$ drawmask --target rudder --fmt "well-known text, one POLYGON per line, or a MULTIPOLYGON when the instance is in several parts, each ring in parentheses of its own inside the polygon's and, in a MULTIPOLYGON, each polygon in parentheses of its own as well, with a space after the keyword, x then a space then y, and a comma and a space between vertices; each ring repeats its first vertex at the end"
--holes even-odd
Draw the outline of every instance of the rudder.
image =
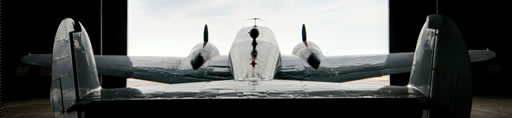
POLYGON ((439 15, 429 15, 424 25, 420 34, 416 48, 411 74, 410 81, 408 86, 415 88, 423 92, 431 101, 431 108, 427 115, 431 117, 469 117, 471 109, 472 99, 472 86, 470 64, 470 60, 466 46, 461 33, 453 21, 447 17, 439 15))

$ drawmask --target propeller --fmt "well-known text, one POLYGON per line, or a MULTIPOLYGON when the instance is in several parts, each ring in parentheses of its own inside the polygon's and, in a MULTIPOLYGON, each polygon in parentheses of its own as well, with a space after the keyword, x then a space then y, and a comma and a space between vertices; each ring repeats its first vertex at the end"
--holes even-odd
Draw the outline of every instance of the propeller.
POLYGON ((307 42, 307 38, 305 24, 303 24, 302 27, 302 39, 303 43, 307 46, 305 47, 308 47, 307 42))
POLYGON ((251 18, 246 20, 254 20, 254 25, 256 28, 256 21, 266 21, 261 19, 262 18, 258 18, 254 17, 256 18, 251 18))
POLYGON ((203 48, 204 48, 208 41, 208 28, 206 23, 204 27, 203 40, 204 41, 203 48))

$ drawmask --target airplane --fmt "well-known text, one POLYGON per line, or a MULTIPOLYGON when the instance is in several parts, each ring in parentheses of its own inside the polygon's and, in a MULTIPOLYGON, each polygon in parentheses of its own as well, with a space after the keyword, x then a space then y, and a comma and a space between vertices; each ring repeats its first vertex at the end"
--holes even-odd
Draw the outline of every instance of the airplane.
POLYGON ((392 53, 388 54, 351 56, 326 56, 314 42, 307 40, 306 27, 302 24, 302 41, 295 46, 292 55, 281 55, 276 39, 271 29, 267 27, 255 25, 241 28, 236 35, 228 55, 221 55, 215 45, 209 42, 207 24, 204 28, 204 37, 203 41, 194 46, 187 57, 168 57, 101 55, 94 55, 87 32, 81 23, 70 18, 64 19, 60 24, 57 30, 52 54, 30 54, 23 57, 22 62, 33 65, 52 67, 51 102, 55 117, 75 116, 77 112, 90 110, 90 104, 95 104, 124 101, 142 101, 146 102, 168 100, 195 99, 210 100, 235 99, 343 99, 347 98, 358 99, 385 98, 414 100, 432 106, 426 108, 428 116, 433 117, 449 116, 458 117, 469 117, 472 95, 471 90, 470 63, 488 60, 493 58, 497 55, 491 50, 467 50, 461 33, 453 21, 446 16, 438 15, 429 15, 420 32, 415 52, 392 53), (160 82, 169 84, 161 85, 123 88, 103 89, 99 83, 98 74, 160 82), (405 86, 360 85, 341 83, 343 82, 406 72, 411 72, 409 84, 405 86))

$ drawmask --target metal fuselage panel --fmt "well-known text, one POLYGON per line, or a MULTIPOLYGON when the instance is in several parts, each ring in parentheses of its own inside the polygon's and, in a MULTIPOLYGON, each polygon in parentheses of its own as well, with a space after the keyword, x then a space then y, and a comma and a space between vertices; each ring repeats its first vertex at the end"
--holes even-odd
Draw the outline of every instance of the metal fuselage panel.
POLYGON ((235 80, 270 80, 274 78, 275 73, 276 73, 280 63, 280 53, 278 45, 273 33, 270 29, 265 27, 259 26, 252 26, 243 28, 237 33, 236 38, 233 43, 229 53, 229 59, 231 68, 231 72, 235 80), (253 39, 250 35, 250 30, 257 29, 259 33, 255 39, 256 45, 253 44, 253 39), (254 58, 252 54, 254 51, 257 52, 254 58))

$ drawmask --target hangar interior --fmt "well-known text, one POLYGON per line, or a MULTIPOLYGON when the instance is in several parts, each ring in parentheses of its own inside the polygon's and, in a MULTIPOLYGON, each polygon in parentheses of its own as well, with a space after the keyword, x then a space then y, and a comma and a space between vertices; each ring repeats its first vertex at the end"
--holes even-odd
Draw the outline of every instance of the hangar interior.
MULTIPOLYGON (((18 60, 26 54, 51 53, 55 32, 60 21, 65 18, 70 17, 78 20, 86 26, 88 31, 95 54, 112 55, 127 55, 127 0, 80 0, 70 1, 56 0, 54 1, 0 1, 1 15, 1 56, 1 86, 2 116, 11 117, 19 117, 52 116, 49 101, 49 92, 51 76, 51 68, 40 67, 23 64, 18 60)), ((512 88, 507 85, 512 82, 510 78, 504 76, 505 72, 511 72, 507 65, 510 65, 510 57, 506 56, 507 28, 511 26, 507 15, 509 8, 505 2, 489 2, 456 0, 448 1, 426 0, 415 1, 399 0, 389 0, 390 26, 389 48, 390 52, 414 52, 418 35, 427 15, 438 13, 450 17, 456 23, 463 33, 468 49, 489 49, 496 52, 497 57, 491 60, 472 64, 473 92, 473 104, 472 117, 511 117, 512 96, 511 92, 512 88)), ((126 86, 126 78, 119 78, 102 75, 101 84, 103 88, 117 88, 126 86)), ((390 85, 404 85, 408 83, 409 73, 390 75, 390 85)))

